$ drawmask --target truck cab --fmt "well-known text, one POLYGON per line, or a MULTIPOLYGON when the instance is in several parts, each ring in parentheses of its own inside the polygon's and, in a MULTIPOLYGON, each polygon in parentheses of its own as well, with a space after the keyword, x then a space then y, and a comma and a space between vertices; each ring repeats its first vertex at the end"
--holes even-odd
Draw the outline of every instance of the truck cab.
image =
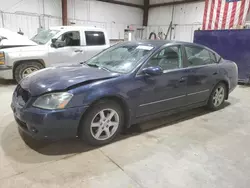
POLYGON ((0 78, 7 79, 14 79, 18 82, 29 74, 42 68, 54 66, 66 66, 78 64, 92 57, 96 54, 110 46, 107 34, 104 29, 78 26, 59 26, 57 27, 53 27, 47 30, 43 30, 29 40, 30 39, 25 38, 26 42, 19 43, 8 45, 8 40, 11 41, 11 37, 2 36, 2 44, 0 47, 0 78))

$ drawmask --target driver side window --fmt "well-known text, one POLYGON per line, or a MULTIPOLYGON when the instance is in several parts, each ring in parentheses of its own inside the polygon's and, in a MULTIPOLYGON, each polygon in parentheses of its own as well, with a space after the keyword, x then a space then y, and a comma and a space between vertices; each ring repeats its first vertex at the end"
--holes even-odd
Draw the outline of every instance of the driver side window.
POLYGON ((163 49, 151 58, 148 62, 146 66, 147 67, 153 67, 157 66, 161 67, 163 71, 180 68, 182 67, 182 62, 181 47, 179 46, 171 46, 163 49))
POLYGON ((64 44, 64 46, 80 46, 80 32, 78 31, 69 31, 71 32, 67 32, 61 35, 57 40, 58 41, 63 42, 64 44))

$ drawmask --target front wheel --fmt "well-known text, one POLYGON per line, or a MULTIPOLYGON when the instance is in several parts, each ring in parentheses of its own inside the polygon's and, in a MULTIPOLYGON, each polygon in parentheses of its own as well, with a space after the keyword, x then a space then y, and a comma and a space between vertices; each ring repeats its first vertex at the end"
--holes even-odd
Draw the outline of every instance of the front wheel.
POLYGON ((124 124, 124 116, 123 111, 119 104, 113 101, 108 100, 104 100, 97 103, 92 106, 87 112, 84 116, 83 119, 80 124, 79 134, 81 138, 89 144, 92 145, 102 145, 110 143, 121 131, 124 124))
POLYGON ((217 110, 221 108, 222 107, 226 97, 227 91, 226 87, 224 83, 220 83, 216 85, 211 94, 209 99, 208 104, 209 109, 213 110, 217 110))
POLYGON ((15 68, 14 73, 14 77, 17 82, 19 82, 24 78, 30 74, 34 72, 43 68, 44 68, 40 63, 36 62, 31 62, 27 61, 29 62, 23 62, 15 68))

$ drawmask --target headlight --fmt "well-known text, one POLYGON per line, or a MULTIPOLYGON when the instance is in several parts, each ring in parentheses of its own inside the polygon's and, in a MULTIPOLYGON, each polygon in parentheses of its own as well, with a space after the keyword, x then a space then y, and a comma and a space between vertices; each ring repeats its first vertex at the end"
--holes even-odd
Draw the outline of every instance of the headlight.
POLYGON ((49 110, 56 109, 62 109, 66 106, 73 96, 73 94, 66 92, 61 92, 59 93, 52 93, 43 95, 38 98, 33 104, 33 106, 44 109, 51 109, 49 110))
POLYGON ((4 52, 0 52, 0 65, 4 65, 5 63, 5 56, 4 52))

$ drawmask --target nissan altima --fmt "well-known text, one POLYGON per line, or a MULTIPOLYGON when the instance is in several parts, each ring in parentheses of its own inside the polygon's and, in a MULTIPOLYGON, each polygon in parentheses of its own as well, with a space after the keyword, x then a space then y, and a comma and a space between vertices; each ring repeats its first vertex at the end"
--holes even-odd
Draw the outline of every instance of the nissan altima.
POLYGON ((78 137, 92 145, 101 145, 109 143, 125 128, 143 121, 197 107, 206 106, 212 110, 220 109, 228 98, 229 94, 237 85, 238 71, 237 66, 234 62, 224 59, 214 51, 204 46, 191 43, 169 41, 151 40, 152 41, 130 42, 120 43, 105 50, 89 60, 80 64, 72 66, 46 68, 28 75, 19 83, 14 92, 11 106, 20 131, 25 133, 36 139, 59 139, 71 137, 78 137))

